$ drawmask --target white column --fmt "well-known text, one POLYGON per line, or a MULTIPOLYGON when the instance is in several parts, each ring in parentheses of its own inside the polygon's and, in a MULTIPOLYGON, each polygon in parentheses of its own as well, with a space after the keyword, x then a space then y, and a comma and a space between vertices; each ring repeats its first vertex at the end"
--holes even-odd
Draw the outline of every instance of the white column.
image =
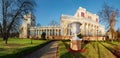
POLYGON ((86 35, 88 35, 88 24, 86 24, 86 35))
POLYGON ((51 37, 53 34, 53 29, 51 29, 51 37))
POLYGON ((40 34, 40 28, 39 30, 39 36, 40 34))
POLYGON ((91 36, 92 31, 91 30, 91 24, 89 24, 89 35, 91 36))
POLYGON ((41 36, 41 32, 42 32, 40 28, 40 34, 41 36))
POLYGON ((39 35, 40 33, 38 28, 38 30, 38 37, 39 35))
POLYGON ((93 37, 93 26, 92 24, 91 29, 92 34, 91 34, 93 37))
POLYGON ((61 37, 62 33, 62 30, 59 30, 59 34, 61 37))
POLYGON ((50 35, 50 28, 49 30, 49 37, 50 35))
POLYGON ((57 31, 57 36, 59 36, 59 28, 57 31))
POLYGON ((51 32, 51 37, 53 34, 53 30, 52 28, 50 34, 51 32))
POLYGON ((56 36, 56 28, 54 31, 54 35, 56 36))
POLYGON ((95 36, 97 36, 97 26, 95 26, 95 36))
POLYGON ((53 29, 51 29, 51 37, 53 34, 53 29))
POLYGON ((57 35, 57 30, 59 29, 56 29, 56 37, 57 35))
POLYGON ((54 31, 54 35, 56 36, 56 28, 54 31))
POLYGON ((55 35, 55 32, 54 34, 55 30, 53 28, 53 35, 55 35))
POLYGON ((39 28, 38 30, 38 37, 39 35, 39 28))
POLYGON ((35 31, 34 37, 35 35, 36 37, 36 27, 34 31, 35 31))
POLYGON ((37 30, 37 37, 38 35, 38 28, 37 30))
POLYGON ((60 28, 58 31, 58 36, 60 36, 60 28))
POLYGON ((47 33, 47 28, 45 32, 47 37, 48 34, 47 33))
POLYGON ((49 34, 49 29, 47 29, 47 36, 49 35, 48 32, 49 34))
POLYGON ((94 36, 96 36, 96 27, 94 25, 94 36))
POLYGON ((57 35, 57 28, 56 30, 56 37, 57 35))
POLYGON ((84 35, 86 35, 86 23, 84 23, 84 35))
POLYGON ((94 24, 93 27, 92 31, 93 29, 92 33, 93 31, 93 37, 94 35, 94 24))
POLYGON ((39 29, 37 29, 38 33, 39 36, 39 29))
POLYGON ((36 36, 36 29, 34 30, 35 32, 34 36, 35 34, 36 36))
POLYGON ((56 29, 56 36, 58 36, 58 29, 56 29))
POLYGON ((36 28, 36 30, 36 36, 38 33, 36 28))
POLYGON ((90 29, 90 24, 88 24, 88 35, 90 35, 89 31, 90 29))

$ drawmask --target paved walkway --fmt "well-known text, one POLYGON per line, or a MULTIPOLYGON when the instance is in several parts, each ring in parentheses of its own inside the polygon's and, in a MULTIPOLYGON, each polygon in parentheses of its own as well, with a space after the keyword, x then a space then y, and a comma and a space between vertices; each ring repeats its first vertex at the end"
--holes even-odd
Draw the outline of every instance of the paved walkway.
POLYGON ((24 57, 22 58, 59 58, 58 53, 57 46, 58 48, 58 43, 55 41, 54 41, 50 43, 43 47, 44 48, 39 49, 36 51, 28 55, 27 55, 24 57))

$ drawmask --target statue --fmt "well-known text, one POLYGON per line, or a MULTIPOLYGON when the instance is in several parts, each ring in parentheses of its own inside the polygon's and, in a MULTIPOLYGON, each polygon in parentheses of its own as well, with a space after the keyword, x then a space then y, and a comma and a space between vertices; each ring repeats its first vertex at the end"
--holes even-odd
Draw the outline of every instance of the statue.
POLYGON ((71 40, 77 40, 81 38, 76 37, 78 36, 76 35, 80 33, 80 27, 81 23, 77 22, 73 22, 72 24, 71 22, 72 30, 71 31, 74 36, 71 40))
POLYGON ((70 48, 73 50, 77 51, 81 49, 81 43, 82 39, 78 38, 77 35, 78 34, 80 33, 80 27, 81 23, 77 22, 74 22, 70 24, 72 28, 71 31, 73 35, 73 36, 70 43, 70 48))

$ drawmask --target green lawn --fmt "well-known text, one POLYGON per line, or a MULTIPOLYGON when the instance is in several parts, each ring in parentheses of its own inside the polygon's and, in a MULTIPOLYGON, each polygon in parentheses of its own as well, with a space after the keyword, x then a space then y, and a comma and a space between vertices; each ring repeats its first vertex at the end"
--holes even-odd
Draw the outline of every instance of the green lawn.
POLYGON ((73 53, 69 52, 66 48, 68 48, 69 42, 70 41, 64 41, 66 42, 62 41, 64 42, 60 41, 59 42, 59 52, 60 58, 76 58, 80 57, 81 58, 86 58, 79 53, 73 53), (67 44, 68 44, 68 45, 67 46, 67 44))
POLYGON ((102 45, 101 46, 100 42, 91 42, 84 47, 86 50, 84 53, 81 54, 83 55, 87 58, 114 58, 114 55, 107 49, 102 45))
POLYGON ((112 41, 114 42, 101 42, 101 44, 109 50, 115 55, 119 58, 120 58, 120 42, 116 41, 112 41))
POLYGON ((10 58, 15 58, 20 56, 21 55, 25 55, 23 54, 27 53, 31 52, 39 47, 43 46, 44 45, 48 42, 50 41, 46 40, 32 40, 33 44, 31 44, 31 40, 29 39, 20 39, 16 38, 12 39, 14 38, 9 38, 8 43, 9 44, 5 44, 3 40, 1 38, 0 41, 0 58, 4 58, 2 57, 7 58, 7 57, 10 58))
POLYGON ((77 58, 75 57, 80 58, 115 58, 116 56, 112 53, 110 49, 114 49, 114 48, 116 45, 120 45, 120 42, 116 41, 112 42, 107 43, 109 42, 103 42, 99 41, 101 42, 91 41, 90 43, 86 44, 81 44, 83 45, 82 49, 83 48, 87 51, 80 53, 76 52, 78 53, 69 52, 66 48, 67 47, 65 43, 67 43, 69 46, 68 40, 67 42, 65 41, 61 42, 63 41, 59 41, 59 52, 60 58, 77 58), (109 49, 105 48, 108 47, 109 49))
MULTIPOLYGON (((59 52, 60 58, 115 58, 115 56, 113 52, 117 49, 115 47, 120 45, 120 42, 118 41, 114 41, 112 42, 108 41, 104 42, 100 41, 101 42, 92 41, 87 44, 82 44, 82 48, 83 48, 87 51, 80 53, 81 52, 74 53, 67 50, 68 47, 69 49, 70 41, 58 41, 59 45, 59 52)), ((25 53, 29 53, 33 51, 39 47, 41 47, 45 45, 47 43, 51 41, 47 40, 32 40, 33 42, 33 44, 31 44, 31 40, 29 39, 21 39, 15 38, 17 39, 13 38, 15 39, 12 38, 9 38, 8 43, 9 44, 5 44, 3 40, 1 38, 0 41, 0 58, 16 58, 25 54, 25 53)))

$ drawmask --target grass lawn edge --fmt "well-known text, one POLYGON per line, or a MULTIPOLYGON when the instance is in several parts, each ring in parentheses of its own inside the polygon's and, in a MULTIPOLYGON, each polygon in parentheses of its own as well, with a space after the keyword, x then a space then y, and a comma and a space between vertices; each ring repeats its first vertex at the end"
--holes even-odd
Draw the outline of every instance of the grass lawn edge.
POLYGON ((33 47, 26 47, 26 48, 21 50, 20 52, 12 54, 8 54, 6 55, 0 56, 0 58, 19 58, 24 57, 24 56, 29 54, 37 50, 38 49, 43 47, 47 44, 53 41, 51 40, 50 40, 46 42, 35 46, 33 47))

